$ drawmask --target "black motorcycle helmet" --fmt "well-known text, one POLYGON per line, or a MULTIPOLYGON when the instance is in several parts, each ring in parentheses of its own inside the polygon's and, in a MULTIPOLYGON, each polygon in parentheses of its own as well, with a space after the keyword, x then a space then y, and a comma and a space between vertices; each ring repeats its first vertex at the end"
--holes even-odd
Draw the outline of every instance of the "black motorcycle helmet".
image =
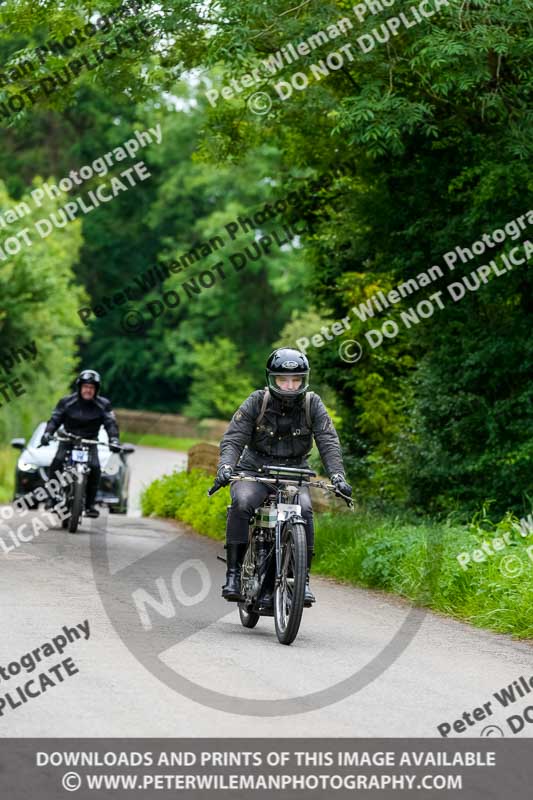
POLYGON ((81 384, 85 383, 89 383, 95 385, 95 397, 97 396, 100 388, 101 381, 100 374, 94 370, 82 370, 76 380, 76 384, 78 395, 80 395, 81 384))
POLYGON ((272 352, 267 360, 266 371, 267 386, 273 395, 285 401, 293 401, 305 394, 309 387, 309 377, 310 369, 307 357, 301 352, 293 348, 283 347, 272 352), (298 389, 289 391, 281 389, 277 384, 275 379, 279 376, 288 376, 301 378, 301 383, 298 389))

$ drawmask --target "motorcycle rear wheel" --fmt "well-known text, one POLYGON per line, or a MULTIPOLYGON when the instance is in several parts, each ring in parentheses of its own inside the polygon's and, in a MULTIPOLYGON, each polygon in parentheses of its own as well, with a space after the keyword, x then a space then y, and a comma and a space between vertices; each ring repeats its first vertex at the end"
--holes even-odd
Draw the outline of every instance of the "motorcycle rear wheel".
POLYGON ((239 603, 238 605, 240 618, 242 625, 247 628, 254 628, 257 624, 259 620, 260 616, 258 613, 251 611, 247 611, 244 603, 239 603))
MULTIPOLYGON (((254 628, 257 624, 260 615, 252 611, 247 611, 245 602, 239 602, 238 604, 240 619, 243 626, 247 628, 254 628)), ((250 539, 249 545, 246 551, 243 561, 243 565, 241 571, 241 584, 242 586, 243 577, 246 571, 253 572, 254 568, 253 559, 254 558, 253 553, 252 540, 250 539)))

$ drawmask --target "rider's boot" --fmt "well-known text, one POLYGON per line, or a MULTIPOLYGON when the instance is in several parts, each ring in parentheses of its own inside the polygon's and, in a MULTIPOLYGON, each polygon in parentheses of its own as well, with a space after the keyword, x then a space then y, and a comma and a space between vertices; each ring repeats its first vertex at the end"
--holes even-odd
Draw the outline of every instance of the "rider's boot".
POLYGON ((309 576, 312 560, 314 553, 313 548, 307 548, 307 564, 306 579, 304 601, 304 607, 311 607, 314 602, 316 602, 316 598, 310 588, 309 581, 309 576))
POLYGON ((86 491, 85 508, 85 516, 91 518, 95 518, 99 517, 99 511, 96 509, 95 504, 97 488, 97 484, 91 476, 89 478, 86 491))
POLYGON ((222 588, 222 597, 229 601, 242 601, 241 590, 241 569, 243 561, 247 548, 247 543, 232 543, 226 543, 227 564, 226 583, 222 588))

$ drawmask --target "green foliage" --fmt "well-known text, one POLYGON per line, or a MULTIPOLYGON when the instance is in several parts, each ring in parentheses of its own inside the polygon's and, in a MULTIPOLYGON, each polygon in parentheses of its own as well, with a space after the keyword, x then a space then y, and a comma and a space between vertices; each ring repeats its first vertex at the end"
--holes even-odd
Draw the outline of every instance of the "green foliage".
POLYGON ((527 555, 528 540, 522 540, 516 529, 517 519, 508 515, 497 525, 492 526, 490 534, 477 523, 466 526, 425 522, 413 525, 394 518, 366 514, 350 516, 320 513, 317 517, 314 568, 317 572, 364 586, 383 589, 406 597, 418 604, 465 620, 474 625, 525 638, 533 636, 533 626, 529 610, 533 597, 533 562, 527 555), (457 561, 458 554, 480 548, 483 543, 507 531, 512 532, 513 540, 510 547, 483 562, 468 564, 466 572, 457 561), (524 571, 518 576, 507 575, 501 564, 506 555, 518 556, 524 571))
MULTIPOLYGON (((258 225, 203 262, 165 280, 164 289, 174 289, 222 259, 229 275, 225 280, 150 322, 142 332, 125 334, 119 321, 126 306, 90 323, 91 342, 80 342, 83 361, 105 373, 105 391, 125 406, 170 411, 193 407, 198 415, 231 413, 251 388, 262 385, 264 360, 273 342, 316 333, 315 322, 340 319, 379 289, 385 291, 441 262, 443 253, 472 242, 524 213, 527 190, 531 188, 531 49, 529 0, 452 0, 433 17, 363 54, 355 40, 387 17, 368 14, 363 24, 354 18, 351 0, 327 4, 313 0, 290 8, 281 0, 262 4, 223 0, 205 10, 184 0, 147 10, 157 33, 121 55, 4 122, 0 163, 10 198, 21 199, 37 175, 62 176, 127 139, 134 128, 163 125, 163 145, 142 152, 152 179, 82 219, 83 248, 78 223, 42 242, 42 259, 18 272, 14 283, 28 307, 30 287, 44 288, 40 265, 72 268, 94 303, 118 291, 155 264, 166 263, 225 230, 225 225, 300 187, 308 176, 320 176, 342 163, 344 175, 291 206, 282 222, 306 220, 311 232, 290 248, 261 257, 239 272, 228 269, 227 258, 282 221, 258 225), (298 43, 342 16, 353 17, 352 58, 342 68, 281 103, 270 81, 209 106, 203 91, 249 71, 288 42, 298 43), (218 354, 237 371, 225 399, 217 381, 208 387, 218 354), (259 87, 271 95, 274 107, 266 116, 251 113, 246 100, 259 87), (222 339, 234 349, 214 353, 222 339)), ((337 340, 311 352, 313 387, 339 415, 347 465, 361 498, 367 502, 399 505, 428 512, 471 514, 486 498, 493 500, 492 513, 520 512, 532 487, 531 346, 531 275, 519 267, 434 317, 400 334, 352 365, 340 360, 337 340)), ((4 64, 23 57, 51 36, 60 40, 92 12, 106 13, 116 4, 51 0, 41 9, 28 0, 2 4, 0 58, 4 64)), ((61 392, 74 365, 75 299, 54 290, 35 318, 35 328, 53 327, 55 388, 61 392)), ((287 80, 338 47, 335 42, 282 67, 274 80, 287 80)), ((11 420, 9 407, 2 421, 4 432, 33 423, 42 388, 11 420)), ((387 319, 388 310, 366 324, 355 320, 343 339, 358 338, 387 319)), ((63 66, 65 59, 55 55, 37 74, 63 66)), ((482 262, 456 266, 455 279, 482 262)), ((392 317, 412 304, 408 297, 390 311, 392 317)), ((19 305, 9 304, 9 325, 19 313, 19 305)), ((141 302, 160 299, 158 287, 141 302)), ((3 99, 21 88, 6 86, 3 99)), ((22 328, 35 317, 21 314, 22 328)), ((99 43, 115 33, 98 35, 99 43)), ((43 388, 51 376, 42 373, 43 388)))
MULTIPOLYGON (((242 164, 213 166, 199 161, 196 144, 207 121, 202 108, 189 113, 171 114, 150 108, 143 112, 144 127, 162 123, 163 143, 145 154, 153 179, 141 187, 142 203, 137 188, 131 192, 131 203, 124 208, 107 206, 104 236, 98 235, 102 220, 94 217, 95 229, 90 236, 90 250, 84 251, 81 266, 95 300, 132 284, 151 268, 177 260, 217 236, 224 241, 210 255, 190 264, 164 282, 163 291, 175 291, 180 298, 179 306, 152 320, 145 304, 162 299, 159 285, 129 308, 143 310, 148 323, 141 332, 125 334, 119 323, 126 306, 90 323, 93 339, 86 348, 86 357, 104 372, 125 406, 172 412, 185 410, 196 415, 223 416, 206 393, 197 398, 191 384, 198 357, 192 344, 212 344, 204 353, 213 353, 220 340, 232 341, 255 389, 262 384, 264 364, 270 343, 302 299, 294 290, 304 279, 303 246, 281 249, 274 246, 270 254, 247 262, 245 267, 237 273, 228 258, 253 246, 256 234, 248 226, 234 233, 234 241, 224 226, 257 213, 269 199, 285 196, 286 188, 273 178, 271 183, 265 182, 265 175, 277 176, 279 155, 266 145, 256 148, 242 164), (226 278, 218 277, 213 286, 196 294, 182 287, 219 263, 226 278), (100 274, 95 282, 92 263, 105 263, 105 281, 100 274)), ((232 392, 230 402, 219 401, 231 411, 244 399, 232 392)), ((266 223, 264 233, 280 228, 280 221, 266 223)))
POLYGON ((321 326, 329 324, 313 309, 302 311, 297 309, 292 312, 291 318, 285 325, 282 330, 278 339, 272 345, 272 349, 285 346, 297 347, 298 340, 306 338, 310 340, 312 336, 320 332, 321 326))
MULTIPOLYGON (((464 3, 453 0, 427 23, 417 25, 366 54, 352 46, 353 60, 342 69, 281 103, 274 98, 273 112, 264 119, 242 112, 247 97, 219 105, 211 113, 218 135, 209 141, 215 157, 241 158, 263 136, 285 153, 283 168, 292 177, 296 167, 314 167, 318 173, 334 163, 353 164, 351 171, 335 183, 338 202, 328 204, 328 214, 317 218, 311 203, 302 210, 315 223, 310 280, 314 308, 326 318, 340 319, 362 296, 388 289, 442 262, 442 254, 458 246, 466 246, 527 211, 524 198, 531 185, 529 165, 531 158, 531 79, 530 4, 524 0, 464 3)), ((526 376, 532 365, 528 319, 531 312, 531 280, 524 266, 482 288, 462 302, 369 353, 356 366, 340 362, 336 342, 312 353, 322 381, 332 387, 341 402, 347 463, 363 497, 407 506, 444 513, 460 508, 468 515, 488 497, 494 500, 494 513, 521 509, 532 484, 531 432, 533 427, 530 383, 526 376)), ((197 51, 207 63, 218 63, 215 79, 223 83, 289 41, 299 42, 343 13, 351 14, 352 3, 339 2, 333 7, 311 2, 265 26, 264 9, 240 2, 220 5, 221 24, 209 41, 197 40, 197 51)), ((369 324, 354 324, 344 338, 356 338, 386 320, 385 312, 369 324)), ((368 13, 363 24, 357 23, 357 35, 370 32, 378 18, 368 13)), ((306 72, 319 55, 314 52, 298 61, 297 70, 306 72)), ((274 79, 288 80, 297 67, 286 63, 274 79)), ((394 308, 396 313, 410 307, 409 297, 394 308)))
POLYGON ((225 536, 226 507, 229 502, 229 488, 224 488, 211 497, 207 497, 207 490, 213 485, 213 479, 197 468, 188 472, 175 472, 153 482, 144 492, 141 499, 142 514, 174 518, 193 525, 198 532, 216 539, 222 540, 225 536))
POLYGON ((16 463, 18 458, 19 452, 10 447, 0 447, 0 503, 10 503, 13 497, 14 485, 14 476, 16 463))
POLYGON ((241 365, 242 359, 236 347, 229 339, 222 338, 212 343, 194 344, 195 363, 192 372, 191 401, 184 411, 187 415, 198 418, 213 417, 230 418, 242 402, 255 388, 245 370, 241 365))
MULTIPOLYGON (((16 364, 11 372, 1 374, 3 379, 18 378, 26 393, 3 404, 0 419, 0 438, 6 439, 12 436, 29 435, 38 421, 48 415, 51 404, 68 391, 77 360, 76 347, 83 327, 75 311, 85 298, 84 290, 74 283, 73 265, 77 258, 81 244, 81 225, 77 222, 65 228, 55 229, 45 240, 39 237, 32 223, 53 213, 61 204, 59 199, 55 201, 47 199, 38 210, 28 203, 32 212, 10 228, 12 234, 26 226, 30 231, 31 246, 25 245, 16 253, 0 263, 0 348, 3 352, 35 342, 37 353, 36 358, 16 364)), ((4 184, 0 183, 0 208, 6 210, 14 206, 15 200, 7 194, 4 184)))

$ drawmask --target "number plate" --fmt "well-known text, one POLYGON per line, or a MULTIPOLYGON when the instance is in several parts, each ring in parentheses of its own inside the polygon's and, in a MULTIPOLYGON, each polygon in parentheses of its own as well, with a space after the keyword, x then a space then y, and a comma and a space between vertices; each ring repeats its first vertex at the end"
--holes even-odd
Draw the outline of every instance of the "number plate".
POLYGON ((72 449, 72 461, 79 463, 84 463, 88 462, 89 455, 88 451, 82 450, 72 449))
POLYGON ((278 503, 278 519, 281 521, 286 521, 289 517, 291 513, 295 513, 299 516, 301 516, 301 506, 296 504, 278 503))

